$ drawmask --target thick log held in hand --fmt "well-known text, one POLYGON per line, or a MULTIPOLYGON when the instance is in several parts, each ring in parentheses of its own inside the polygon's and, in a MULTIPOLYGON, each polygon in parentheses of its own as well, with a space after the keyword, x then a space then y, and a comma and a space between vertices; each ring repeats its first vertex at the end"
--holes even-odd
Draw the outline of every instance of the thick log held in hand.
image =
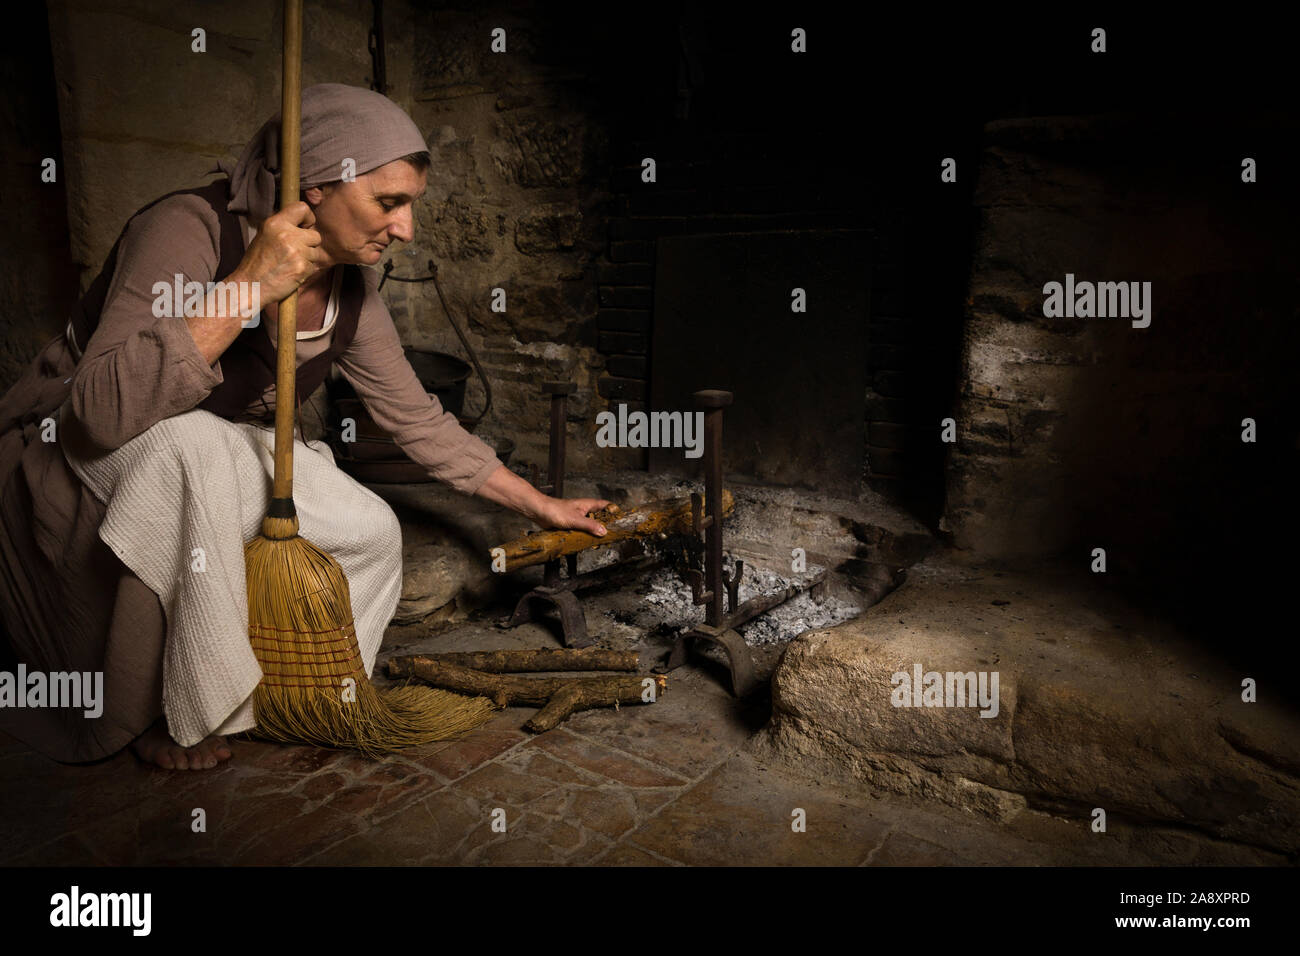
MULTIPOLYGON (((616 506, 591 514, 607 528, 607 535, 601 538, 583 531, 569 530, 534 532, 498 546, 505 551, 506 570, 511 571, 624 541, 649 539, 662 534, 690 534, 693 530, 692 500, 688 498, 655 501, 628 511, 619 511, 616 506)), ((729 515, 734 509, 734 497, 725 490, 722 494, 722 512, 729 515)))

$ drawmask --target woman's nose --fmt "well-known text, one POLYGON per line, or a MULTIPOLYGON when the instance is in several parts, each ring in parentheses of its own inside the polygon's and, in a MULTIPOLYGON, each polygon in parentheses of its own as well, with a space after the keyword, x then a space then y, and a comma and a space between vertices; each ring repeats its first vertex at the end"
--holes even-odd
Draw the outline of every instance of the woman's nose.
POLYGON ((411 242, 414 234, 413 209, 412 205, 405 205, 398 211, 388 230, 391 237, 404 242, 411 242))

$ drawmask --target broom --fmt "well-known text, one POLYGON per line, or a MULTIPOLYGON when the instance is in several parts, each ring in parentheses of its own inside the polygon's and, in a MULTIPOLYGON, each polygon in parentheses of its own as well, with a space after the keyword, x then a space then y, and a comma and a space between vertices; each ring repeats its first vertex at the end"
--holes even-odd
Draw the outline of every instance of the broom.
MULTIPOLYGON (((264 675, 254 693, 254 711, 258 732, 269 739, 357 749, 372 755, 455 735, 482 724, 496 709, 489 700, 416 685, 399 686, 382 694, 367 679, 356 638, 349 589, 344 571, 334 558, 298 535, 299 525, 292 494, 293 418, 296 381, 296 317, 297 291, 279 304, 273 491, 260 534, 245 545, 250 640, 264 675)), ((285 0, 282 97, 280 209, 299 200, 301 0, 285 0)))

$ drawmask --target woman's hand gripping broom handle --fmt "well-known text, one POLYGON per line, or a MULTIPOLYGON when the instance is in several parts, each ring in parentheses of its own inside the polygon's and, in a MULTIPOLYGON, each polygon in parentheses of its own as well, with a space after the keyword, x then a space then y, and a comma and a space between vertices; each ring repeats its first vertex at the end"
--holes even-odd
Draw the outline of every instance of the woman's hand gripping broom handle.
MULTIPOLYGON (((293 502, 293 469, 294 415, 296 380, 296 311, 298 295, 296 290, 280 303, 278 313, 277 367, 273 495, 263 527, 263 534, 269 538, 288 538, 298 533, 298 523, 293 502)), ((299 200, 301 97, 301 0, 284 0, 280 166, 280 211, 299 200)))

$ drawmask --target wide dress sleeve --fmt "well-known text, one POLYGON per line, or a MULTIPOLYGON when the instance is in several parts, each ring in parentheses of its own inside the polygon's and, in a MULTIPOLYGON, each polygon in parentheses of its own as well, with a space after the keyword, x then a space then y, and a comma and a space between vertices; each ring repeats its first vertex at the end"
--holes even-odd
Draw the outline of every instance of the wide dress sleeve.
POLYGON ((454 415, 444 410, 436 398, 426 392, 405 356, 395 325, 377 289, 378 277, 373 269, 365 269, 366 292, 355 337, 337 363, 343 376, 355 389, 375 422, 392 436, 409 457, 426 468, 433 477, 466 494, 474 494, 502 464, 491 447, 464 429, 454 415))
POLYGON ((217 268, 220 224, 211 208, 198 196, 186 195, 167 198, 134 218, 121 239, 116 267, 97 327, 88 342, 78 342, 84 353, 72 378, 68 406, 74 426, 92 447, 105 453, 115 450, 158 422, 195 408, 223 381, 219 360, 210 367, 199 350, 183 317, 154 316, 155 283, 173 284, 178 273, 184 281, 210 282, 217 268))

